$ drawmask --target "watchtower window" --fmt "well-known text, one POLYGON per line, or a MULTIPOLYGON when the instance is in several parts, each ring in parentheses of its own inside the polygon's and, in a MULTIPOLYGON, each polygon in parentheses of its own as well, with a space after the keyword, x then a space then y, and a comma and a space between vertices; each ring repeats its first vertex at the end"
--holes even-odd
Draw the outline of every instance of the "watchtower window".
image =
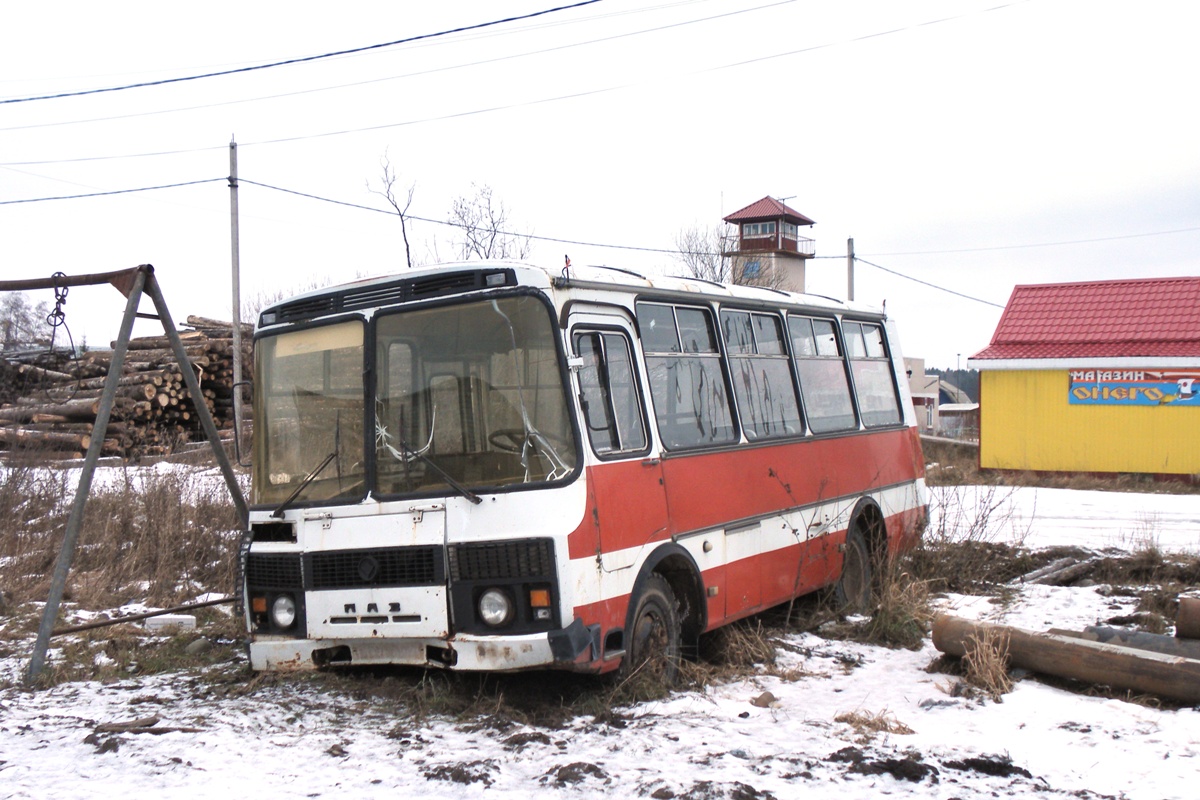
POLYGON ((776 221, 770 221, 764 222, 744 223, 742 227, 742 234, 743 238, 751 238, 775 235, 776 229, 776 221))

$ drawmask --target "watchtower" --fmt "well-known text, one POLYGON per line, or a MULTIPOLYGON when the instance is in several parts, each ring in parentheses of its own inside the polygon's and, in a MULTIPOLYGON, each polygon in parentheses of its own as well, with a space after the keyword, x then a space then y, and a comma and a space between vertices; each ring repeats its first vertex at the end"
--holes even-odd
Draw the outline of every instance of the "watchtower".
POLYGON ((815 240, 798 235, 800 227, 813 226, 815 222, 777 199, 767 196, 723 218, 729 227, 723 242, 723 254, 732 260, 731 271, 735 283, 764 285, 797 292, 805 292, 805 263, 815 255, 815 240))

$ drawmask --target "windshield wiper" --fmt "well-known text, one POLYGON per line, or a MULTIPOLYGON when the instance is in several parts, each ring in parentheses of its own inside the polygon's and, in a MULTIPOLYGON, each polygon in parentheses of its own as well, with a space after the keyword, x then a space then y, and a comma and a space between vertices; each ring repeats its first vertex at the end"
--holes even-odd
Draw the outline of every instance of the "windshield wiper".
MULTIPOLYGON (((434 471, 454 490, 474 504, 482 504, 482 499, 447 473, 426 454, 432 443, 433 438, 432 423, 429 442, 420 450, 412 449, 403 434, 393 436, 377 419, 376 424, 377 443, 392 454, 392 456, 404 464, 406 478, 411 486, 411 481, 408 477, 408 464, 417 458, 434 471), (390 444, 388 440, 394 440, 399 447, 398 449, 390 444)), ((404 428, 403 414, 400 416, 400 429, 404 428)), ((436 407, 433 418, 436 425, 436 407)))
POLYGON ((482 498, 460 483, 439 466, 425 453, 414 450, 408 446, 404 438, 400 437, 398 441, 402 452, 410 459, 414 458, 419 459, 433 470, 452 488, 462 496, 474 504, 482 504, 482 498))
POLYGON ((273 518, 279 519, 283 517, 283 512, 295 501, 307 486, 313 482, 316 478, 337 456, 336 450, 326 456, 322 462, 310 473, 305 477, 288 498, 281 503, 270 515, 273 518))

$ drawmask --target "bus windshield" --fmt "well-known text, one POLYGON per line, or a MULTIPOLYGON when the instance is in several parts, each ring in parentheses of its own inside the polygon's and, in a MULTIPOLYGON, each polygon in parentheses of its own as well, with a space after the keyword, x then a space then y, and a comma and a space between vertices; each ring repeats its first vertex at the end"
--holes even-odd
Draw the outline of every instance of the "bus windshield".
POLYGON ((365 493, 363 345, 364 330, 362 321, 350 321, 267 336, 256 343, 256 379, 252 502, 256 504, 282 504, 356 498, 365 493))
POLYGON ((381 495, 456 493, 471 497, 463 488, 495 488, 565 479, 572 474, 578 461, 550 308, 534 295, 519 295, 380 315, 376 327, 376 379, 374 447, 376 470, 374 492, 381 495))

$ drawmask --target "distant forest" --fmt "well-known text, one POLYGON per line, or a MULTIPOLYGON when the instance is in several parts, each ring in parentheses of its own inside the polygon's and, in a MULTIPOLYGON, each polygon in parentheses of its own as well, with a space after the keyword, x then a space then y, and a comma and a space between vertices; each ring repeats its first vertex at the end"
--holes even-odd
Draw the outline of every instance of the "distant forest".
POLYGON ((979 401, 979 372, 975 369, 942 369, 926 367, 926 374, 935 374, 968 394, 974 403, 979 401))

